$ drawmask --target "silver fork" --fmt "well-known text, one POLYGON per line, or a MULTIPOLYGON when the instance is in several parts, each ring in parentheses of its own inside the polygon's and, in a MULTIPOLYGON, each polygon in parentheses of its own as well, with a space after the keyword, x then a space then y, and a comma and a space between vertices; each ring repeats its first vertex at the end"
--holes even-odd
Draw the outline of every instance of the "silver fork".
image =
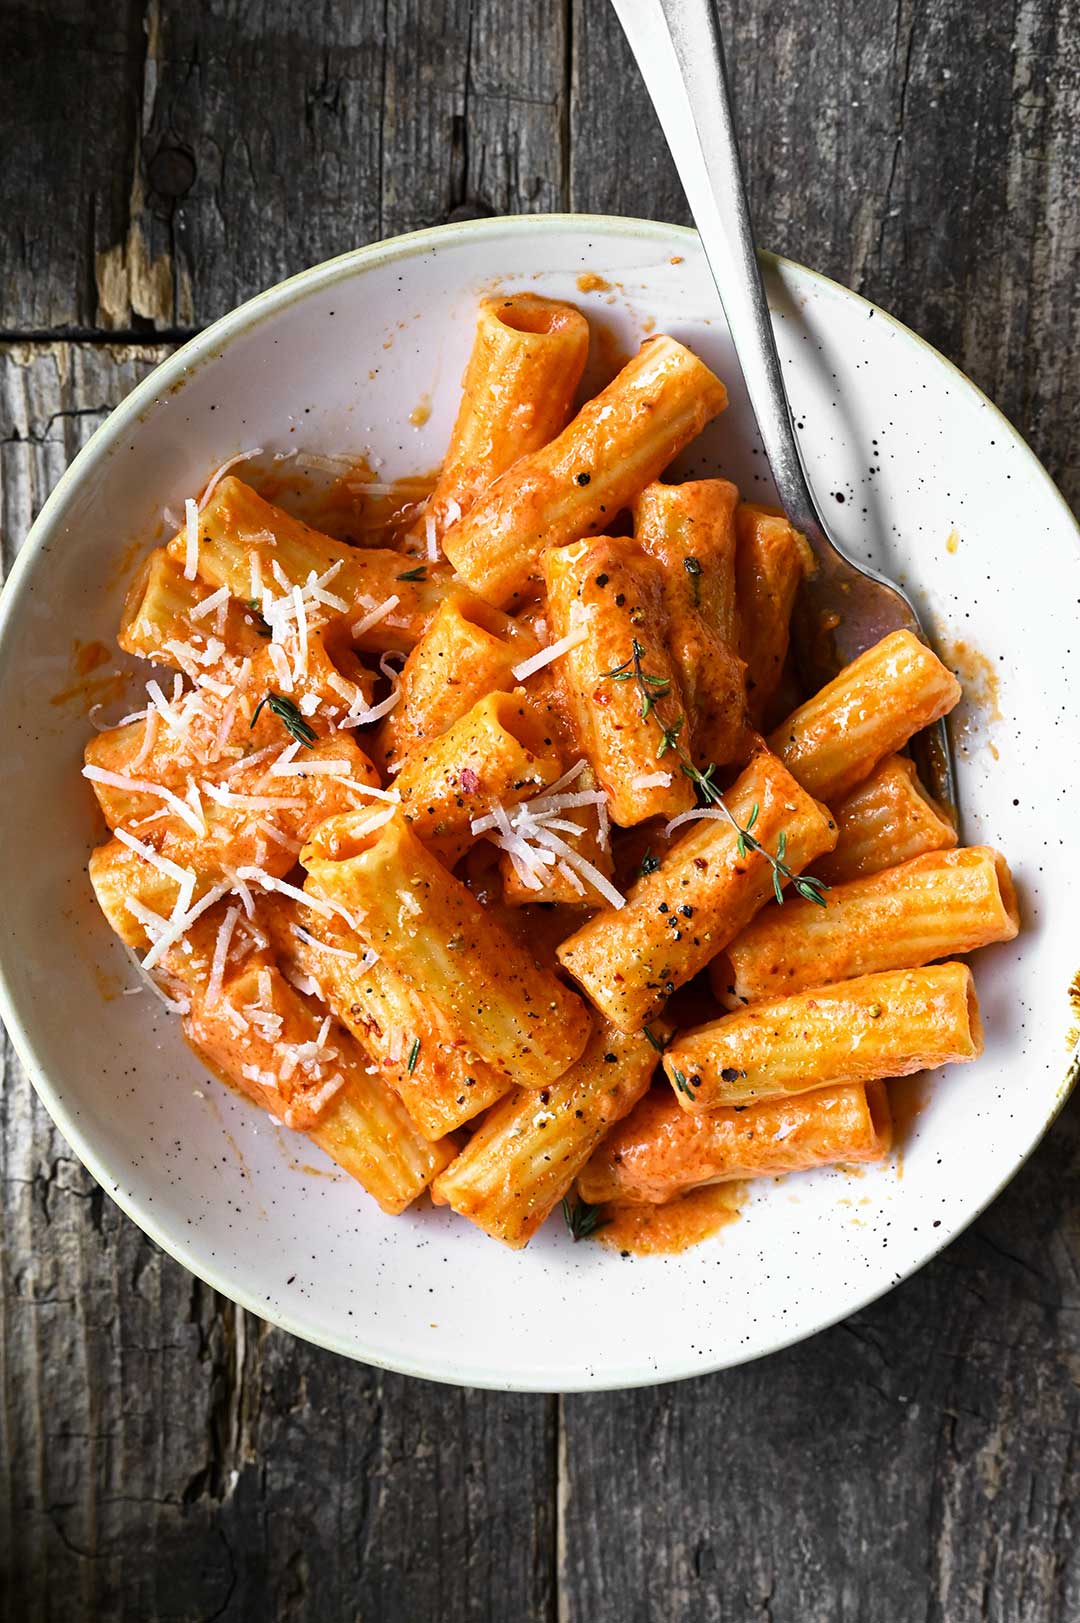
MULTIPOLYGON (((928 642, 911 601, 892 581, 851 561, 830 534, 808 482, 798 447, 757 258, 726 80, 722 43, 713 0, 611 0, 654 105, 686 193, 725 314, 781 504, 793 525, 804 533, 816 559, 816 571, 804 582, 793 618, 792 637, 800 673, 811 690, 825 684, 839 669, 891 631, 906 628, 928 642)), ((949 736, 942 720, 915 739, 912 748, 928 788, 952 810, 957 805, 949 736)))

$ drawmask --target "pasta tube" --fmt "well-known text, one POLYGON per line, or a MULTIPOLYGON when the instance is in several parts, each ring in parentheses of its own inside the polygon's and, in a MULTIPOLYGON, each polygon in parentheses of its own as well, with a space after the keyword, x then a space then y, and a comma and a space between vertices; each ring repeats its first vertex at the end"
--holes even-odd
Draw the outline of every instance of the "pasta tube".
POLYGON ((583 1054, 564 1076, 537 1094, 535 1090, 515 1089, 488 1114, 478 1131, 432 1187, 433 1199, 446 1203, 492 1237, 513 1248, 523 1248, 572 1184, 603 1135, 630 1111, 649 1086, 658 1055, 643 1035, 628 1036, 603 1026, 594 1032, 583 1054))
POLYGON ((362 935, 374 952, 436 1006, 480 1058, 511 1075, 521 1086, 542 1087, 559 1077, 583 1052, 592 1024, 583 1002, 549 972, 538 967, 410 830, 399 812, 390 821, 367 833, 361 820, 333 818, 319 828, 300 858, 310 872, 306 887, 342 904, 360 923, 362 935))
POLYGON ((128 591, 117 641, 126 652, 178 669, 182 668, 169 643, 185 645, 208 633, 218 638, 231 653, 240 657, 252 657, 263 651, 264 642, 250 607, 231 598, 209 614, 197 612, 215 590, 199 579, 187 580, 181 567, 163 547, 153 550, 128 591))
POLYGON ((884 970, 914 968, 1017 936, 1019 921, 1015 892, 1004 856, 987 846, 927 854, 832 889, 825 909, 799 898, 765 908, 728 947, 735 996, 749 1002, 884 970))
POLYGON ((500 607, 522 602, 537 581, 540 552, 601 531, 728 403, 725 387, 694 354, 666 335, 648 339, 607 388, 585 404, 561 434, 546 446, 519 459, 444 536, 445 556, 474 591, 500 607))
POLYGON ((891 755, 858 787, 836 805, 834 814, 838 830, 837 848, 818 865, 819 876, 832 886, 870 874, 928 852, 956 847, 957 833, 945 814, 920 783, 914 763, 905 756, 891 755))
POLYGON ((741 504, 734 513, 737 538, 736 575, 739 622, 739 650, 746 665, 751 716, 758 727, 764 725, 778 689, 788 651, 791 614, 802 578, 813 568, 813 557, 804 537, 793 528, 782 513, 752 504, 741 504))
POLYGON ((884 757, 903 746, 909 738, 947 713, 959 701, 961 684, 932 651, 909 631, 894 631, 857 658, 834 679, 784 721, 769 738, 769 745, 808 792, 830 804, 845 797, 884 757))
MULTIPOLYGON (((260 598, 264 588, 276 598, 339 566, 327 589, 348 604, 349 620, 356 626, 392 598, 397 601, 355 637, 359 646, 378 653, 413 646, 451 585, 451 574, 443 565, 427 564, 418 580, 405 555, 388 549, 353 547, 320 533, 260 497, 245 483, 228 474, 220 481, 198 518, 197 568, 201 578, 216 587, 226 586, 232 596, 245 600, 260 598)), ((183 562, 187 552, 187 535, 183 530, 169 543, 168 552, 175 561, 183 562)))
POLYGON ((633 508, 635 535, 642 547, 669 573, 678 608, 699 613, 725 643, 734 646, 738 639, 735 575, 736 542, 735 517, 739 496, 736 486, 725 479, 716 478, 671 484, 652 483, 641 492, 633 508))
MULTIPOLYGON (((630 1032, 653 1019, 674 990, 687 982, 747 924, 774 889, 773 868, 765 857, 750 847, 740 854, 738 832, 721 808, 712 810, 662 857, 658 869, 637 881, 621 910, 607 909, 585 924, 559 948, 558 959, 601 1011, 619 1029, 630 1032)), ((761 751, 722 798, 736 823, 744 829, 752 822, 754 838, 769 851, 775 851, 784 835, 784 862, 796 873, 835 843, 835 828, 826 810, 807 795, 775 758, 761 751)))
POLYGON ((982 1051, 983 1031, 971 972, 965 964, 948 963, 931 967, 871 974, 786 997, 766 1000, 680 1035, 665 1054, 663 1064, 683 1109, 695 1112, 823 1087, 903 1075, 976 1058, 982 1051))
MULTIPOLYGON (((212 1003, 207 993, 193 990, 191 1011, 182 1021, 188 1041, 212 1071, 245 1093, 289 1127, 305 1132, 391 1214, 402 1212, 453 1157, 453 1141, 430 1142, 421 1137, 394 1091, 377 1076, 369 1075, 367 1058, 350 1035, 311 1010, 271 964, 251 961, 230 978, 212 1003)), ((169 960, 174 972, 181 954, 169 960)))
POLYGON ((262 909, 278 959, 315 984, 318 995, 357 1039, 402 1101, 421 1134, 429 1140, 440 1139, 487 1108, 511 1089, 512 1078, 477 1058, 438 1009, 398 973, 365 949, 363 941, 337 916, 326 917, 291 901, 262 909))
POLYGON ((388 769, 394 772, 412 750, 445 732, 478 701, 493 691, 508 692, 517 684, 513 669, 538 651, 540 644, 527 627, 470 595, 460 593, 444 599, 406 661, 399 680, 399 702, 384 723, 379 739, 379 751, 388 769))
POLYGON ((663 736, 659 716, 652 703, 659 703, 665 716, 685 718, 677 740, 685 749, 690 743, 685 703, 678 674, 666 644, 667 627, 660 568, 631 540, 607 537, 545 552, 543 566, 548 588, 548 613, 554 639, 581 638, 563 654, 562 662, 577 732, 600 785, 608 794, 613 821, 625 826, 659 815, 671 817, 693 806, 695 796, 690 781, 679 771, 676 757, 658 758, 663 736))
POLYGON ((516 694, 494 693, 480 700, 444 734, 410 753, 396 782, 404 816, 414 832, 447 867, 453 867, 475 839, 470 824, 498 806, 506 809, 537 794, 561 777, 563 764, 542 719, 520 689, 516 694))
POLYGON ((517 459, 543 447, 565 427, 589 351, 588 321, 573 306, 531 293, 515 293, 484 299, 480 304, 476 335, 464 376, 462 398, 441 472, 426 510, 438 535, 473 507, 484 490, 517 459))
POLYGON ((641 493, 634 507, 635 536, 646 553, 660 565, 668 626, 668 641, 692 718, 693 756, 699 768, 744 759, 749 752, 744 664, 733 650, 735 632, 733 516, 738 490, 726 480, 705 480, 674 485, 652 484, 641 493))
POLYGON ((736 1108, 721 1108, 690 1116, 667 1090, 652 1090, 601 1144, 577 1181, 581 1197, 593 1204, 616 1202, 662 1204, 703 1185, 764 1176, 773 1176, 838 1163, 881 1162, 891 1148, 892 1122, 886 1086, 881 1081, 828 1088, 736 1108))

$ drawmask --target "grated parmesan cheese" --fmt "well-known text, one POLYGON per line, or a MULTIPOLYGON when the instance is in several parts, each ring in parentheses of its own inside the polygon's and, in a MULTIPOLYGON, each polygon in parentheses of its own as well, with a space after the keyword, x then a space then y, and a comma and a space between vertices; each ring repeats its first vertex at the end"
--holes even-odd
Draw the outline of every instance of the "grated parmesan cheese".
POLYGON ((226 808, 249 810, 303 809, 306 803, 303 799, 295 798, 239 794, 208 781, 203 781, 201 786, 204 791, 213 801, 226 808))
POLYGON ((171 920, 166 930, 157 936, 142 963, 143 969, 148 970, 160 959, 162 955, 184 935, 197 918, 228 893, 228 885, 217 885, 207 892, 203 898, 178 919, 171 920))
POLYGON ((362 636, 373 626, 381 621, 397 607, 401 599, 397 594, 393 594, 375 606, 363 617, 352 626, 351 631, 354 638, 362 636))
POLYGON ((222 586, 213 592, 191 611, 190 617, 193 621, 207 617, 219 608, 228 604, 230 597, 228 587, 222 586))
POLYGON ((214 472, 205 487, 198 504, 199 511, 205 507, 222 477, 233 467, 240 463, 262 454, 262 447, 257 447, 237 454, 220 465, 214 472))
POLYGON ((268 653, 280 686, 285 693, 292 693, 294 686, 292 672, 285 652, 279 642, 271 642, 268 646, 268 653))
POLYGON ((196 502, 190 497, 185 499, 185 512, 186 534, 184 578, 190 581, 197 579, 199 552, 199 532, 198 509, 196 502))
POLYGON ((239 916, 239 909, 232 905, 227 910, 217 935, 206 997, 207 1007, 214 1007, 220 998, 231 939, 239 916))
POLYGON ((511 669, 515 680, 524 680, 585 641, 587 637, 587 630, 583 625, 511 669))
POLYGON ((194 808, 167 789, 157 784, 110 771, 89 764, 82 767, 82 775, 91 781, 130 792, 147 794, 163 800, 195 833, 204 836, 206 831, 204 819, 195 812, 194 808))
POLYGON ((119 842, 135 852, 158 871, 175 880, 179 887, 179 893, 174 909, 173 917, 182 916, 190 906, 197 883, 196 874, 191 869, 185 868, 158 853, 153 847, 137 839, 118 826, 114 831, 114 836, 119 842))
POLYGON ((665 834, 670 835, 675 829, 688 823, 703 820, 710 820, 731 821, 730 815, 725 810, 718 808, 696 808, 680 814, 669 821, 665 828, 665 834))

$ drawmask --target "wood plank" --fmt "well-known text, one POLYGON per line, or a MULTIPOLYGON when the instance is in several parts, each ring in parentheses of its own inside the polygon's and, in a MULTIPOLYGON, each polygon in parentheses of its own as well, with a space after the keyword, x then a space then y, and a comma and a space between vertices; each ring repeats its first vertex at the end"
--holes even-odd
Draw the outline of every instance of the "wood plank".
POLYGON ((497 0, 406 0, 323 7, 317 30, 300 0, 281 0, 269 12, 236 6, 148 7, 134 143, 123 159, 128 188, 127 215, 92 266, 97 292, 92 319, 103 329, 191 330, 288 274, 372 240, 471 215, 557 208, 562 196, 562 161, 564 17, 557 0, 547 0, 520 26, 508 29, 497 0))
POLYGON ((633 216, 690 224, 689 211, 664 138, 612 7, 589 0, 571 0, 571 15, 569 207, 572 211, 633 216))
POLYGON ((3 200, 4 230, 0 232, 0 332, 19 333, 41 329, 91 326, 96 315, 95 257, 121 238, 126 226, 144 39, 137 0, 115 0, 105 8, 91 0, 58 0, 47 6, 24 4, 0 9, 0 54, 5 92, 0 96, 0 196, 3 200))

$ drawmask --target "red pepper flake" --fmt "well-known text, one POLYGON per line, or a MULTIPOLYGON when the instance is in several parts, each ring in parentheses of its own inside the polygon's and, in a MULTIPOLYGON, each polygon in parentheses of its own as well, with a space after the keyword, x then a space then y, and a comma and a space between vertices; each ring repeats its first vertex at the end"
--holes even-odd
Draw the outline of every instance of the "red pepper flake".
POLYGON ((470 768, 464 768, 461 774, 460 780, 463 791, 469 794, 474 794, 478 792, 480 787, 480 781, 476 772, 470 768))

